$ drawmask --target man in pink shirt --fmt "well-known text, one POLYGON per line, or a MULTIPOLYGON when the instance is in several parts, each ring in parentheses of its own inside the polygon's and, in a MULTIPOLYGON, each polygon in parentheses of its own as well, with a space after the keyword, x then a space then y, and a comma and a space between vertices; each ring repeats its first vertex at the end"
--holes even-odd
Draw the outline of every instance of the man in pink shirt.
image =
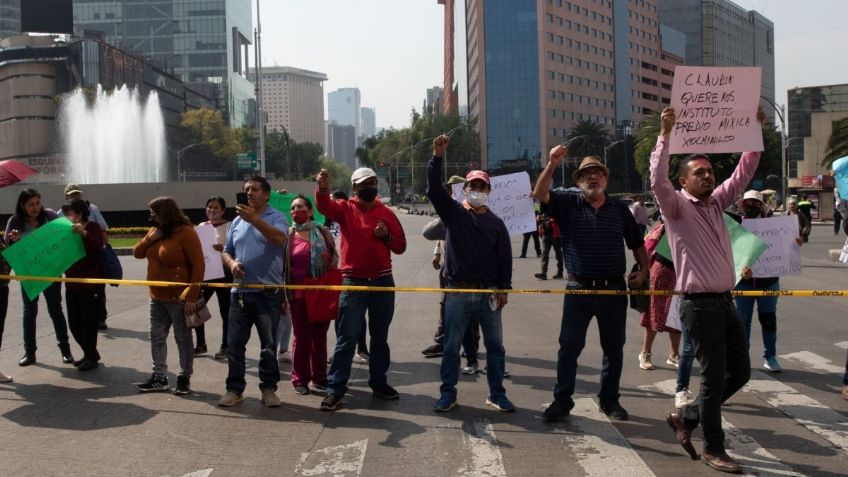
MULTIPOLYGON (((750 363, 745 330, 739 318, 730 293, 736 283, 734 262, 728 233, 722 213, 744 190, 756 171, 760 156, 760 152, 745 152, 731 177, 719 186, 715 187, 715 175, 709 159, 704 155, 692 155, 682 161, 677 175, 681 190, 676 191, 669 177, 669 137, 676 119, 675 110, 667 108, 662 111, 660 136, 650 159, 651 186, 664 219, 677 275, 676 289, 684 293, 680 305, 681 321, 694 345, 695 353, 701 365, 701 385, 699 399, 676 413, 668 414, 667 420, 681 444, 693 460, 699 458, 691 442, 691 432, 702 424, 705 443, 702 458, 707 465, 724 472, 741 473, 743 469, 725 452, 721 416, 721 405, 741 388, 750 379, 750 363)), ((756 117, 761 124, 764 120, 764 114, 759 110, 756 117)))

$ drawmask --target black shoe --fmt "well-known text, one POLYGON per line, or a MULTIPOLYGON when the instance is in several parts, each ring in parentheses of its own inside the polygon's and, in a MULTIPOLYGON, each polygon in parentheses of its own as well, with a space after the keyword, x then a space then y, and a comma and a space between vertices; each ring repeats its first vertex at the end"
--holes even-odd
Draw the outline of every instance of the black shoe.
POLYGON ((302 385, 298 386, 294 386, 294 392, 299 395, 308 395, 309 393, 309 387, 306 385, 302 385))
POLYGON ((144 383, 137 385, 137 389, 141 392, 163 392, 169 390, 167 377, 163 376, 158 378, 154 373, 149 380, 144 383))
POLYGON ((219 350, 219 351, 214 354, 214 359, 219 360, 224 360, 228 359, 228 347, 222 345, 219 350))
POLYGON ((385 400, 395 400, 399 399, 399 395, 397 391, 392 387, 386 384, 376 389, 373 389, 373 396, 378 397, 385 400))
POLYGON ((527 258, 526 255, 527 254, 523 254, 518 257, 520 258, 527 258))
POLYGON ((190 377, 183 375, 177 375, 177 384, 173 394, 178 395, 184 395, 189 394, 190 390, 190 377))
POLYGON ((76 367, 78 367, 86 361, 87 361, 87 358, 83 358, 83 359, 76 360, 73 362, 73 366, 76 367))
POLYGON ((88 359, 84 359, 80 365, 76 366, 79 371, 87 371, 91 370, 96 369, 99 367, 99 363, 97 361, 93 361, 88 359))
POLYGON ((564 277, 562 273, 557 273, 556 275, 552 276, 552 279, 563 279, 564 277))
POLYGON ((429 358, 432 357, 438 357, 443 355, 444 350, 442 344, 437 343, 425 349, 421 352, 424 356, 429 358))
POLYGON ((553 401, 545 410, 543 414, 543 421, 547 423, 554 423, 567 417, 570 415, 570 409, 566 405, 561 403, 557 401, 553 401))
POLYGON ((101 321, 98 326, 98 330, 101 331, 105 331, 109 328, 108 327, 105 321, 101 321))
POLYGON ((547 278, 546 274, 542 273, 537 273, 533 275, 536 276, 534 277, 540 280, 547 280, 547 278))
POLYGON ((601 411, 606 415, 615 420, 627 421, 630 418, 627 412, 617 401, 612 403, 606 404, 602 404, 599 406, 601 411))
POLYGON ((204 344, 198 344, 194 349, 194 354, 195 356, 199 356, 204 354, 207 353, 207 346, 204 344))
POLYGON ((35 354, 26 353, 19 361, 19 366, 28 366, 34 364, 36 361, 35 354))
POLYGON ((334 394, 328 394, 322 401, 320 405, 320 411, 333 411, 340 407, 342 399, 341 397, 338 397, 334 394))
POLYGON ((62 359, 63 363, 68 364, 72 364, 74 361, 69 345, 61 345, 59 346, 62 359))

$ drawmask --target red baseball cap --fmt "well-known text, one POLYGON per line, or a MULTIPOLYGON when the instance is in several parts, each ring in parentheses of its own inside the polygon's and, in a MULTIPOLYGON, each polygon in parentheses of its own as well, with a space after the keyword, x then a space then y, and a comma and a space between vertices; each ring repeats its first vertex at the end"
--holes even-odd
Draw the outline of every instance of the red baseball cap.
POLYGON ((485 172, 481 170, 472 170, 467 174, 465 179, 466 183, 476 179, 477 180, 483 180, 486 184, 490 184, 489 175, 485 172))

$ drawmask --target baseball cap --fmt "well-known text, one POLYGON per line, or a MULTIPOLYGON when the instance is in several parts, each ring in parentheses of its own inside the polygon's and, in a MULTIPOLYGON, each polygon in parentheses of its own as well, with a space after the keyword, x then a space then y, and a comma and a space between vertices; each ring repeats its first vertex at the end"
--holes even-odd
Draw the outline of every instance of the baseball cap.
POLYGON ((78 184, 74 184, 73 183, 67 185, 64 190, 64 195, 66 196, 77 193, 81 194, 83 193, 79 185, 78 184))
POLYGON ((467 174, 465 178, 465 182, 469 182, 473 180, 483 180, 486 184, 490 184, 489 175, 485 172, 481 170, 472 170, 467 174))
POLYGON ((743 197, 743 201, 751 199, 752 200, 758 200, 756 201, 762 202, 762 198, 761 193, 755 190, 749 190, 744 193, 743 197))
POLYGON ((363 182, 371 178, 376 178, 377 176, 374 170, 366 167, 362 167, 355 170, 351 176, 351 180, 352 186, 363 182))

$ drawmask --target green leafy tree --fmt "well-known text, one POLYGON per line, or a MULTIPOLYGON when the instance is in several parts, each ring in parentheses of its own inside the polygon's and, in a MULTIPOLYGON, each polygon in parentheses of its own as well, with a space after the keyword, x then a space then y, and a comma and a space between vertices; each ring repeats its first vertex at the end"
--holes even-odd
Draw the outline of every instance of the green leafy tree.
POLYGON ((322 156, 319 161, 320 168, 327 169, 334 190, 341 190, 349 194, 350 192, 348 185, 352 172, 346 164, 326 156, 322 156))
POLYGON ((830 138, 827 144, 827 152, 822 164, 829 168, 835 160, 843 157, 848 156, 848 116, 834 123, 830 138))
POLYGON ((610 134, 605 125, 599 121, 595 120, 579 120, 572 125, 571 131, 568 136, 569 141, 568 156, 603 156, 604 147, 610 134))
POLYGON ((181 169, 187 171, 220 171, 229 173, 233 170, 235 155, 242 151, 242 144, 239 137, 225 122, 221 112, 205 108, 194 110, 182 113, 181 126, 185 131, 190 143, 201 144, 203 147, 195 147, 186 151, 185 155, 181 157, 181 169))

